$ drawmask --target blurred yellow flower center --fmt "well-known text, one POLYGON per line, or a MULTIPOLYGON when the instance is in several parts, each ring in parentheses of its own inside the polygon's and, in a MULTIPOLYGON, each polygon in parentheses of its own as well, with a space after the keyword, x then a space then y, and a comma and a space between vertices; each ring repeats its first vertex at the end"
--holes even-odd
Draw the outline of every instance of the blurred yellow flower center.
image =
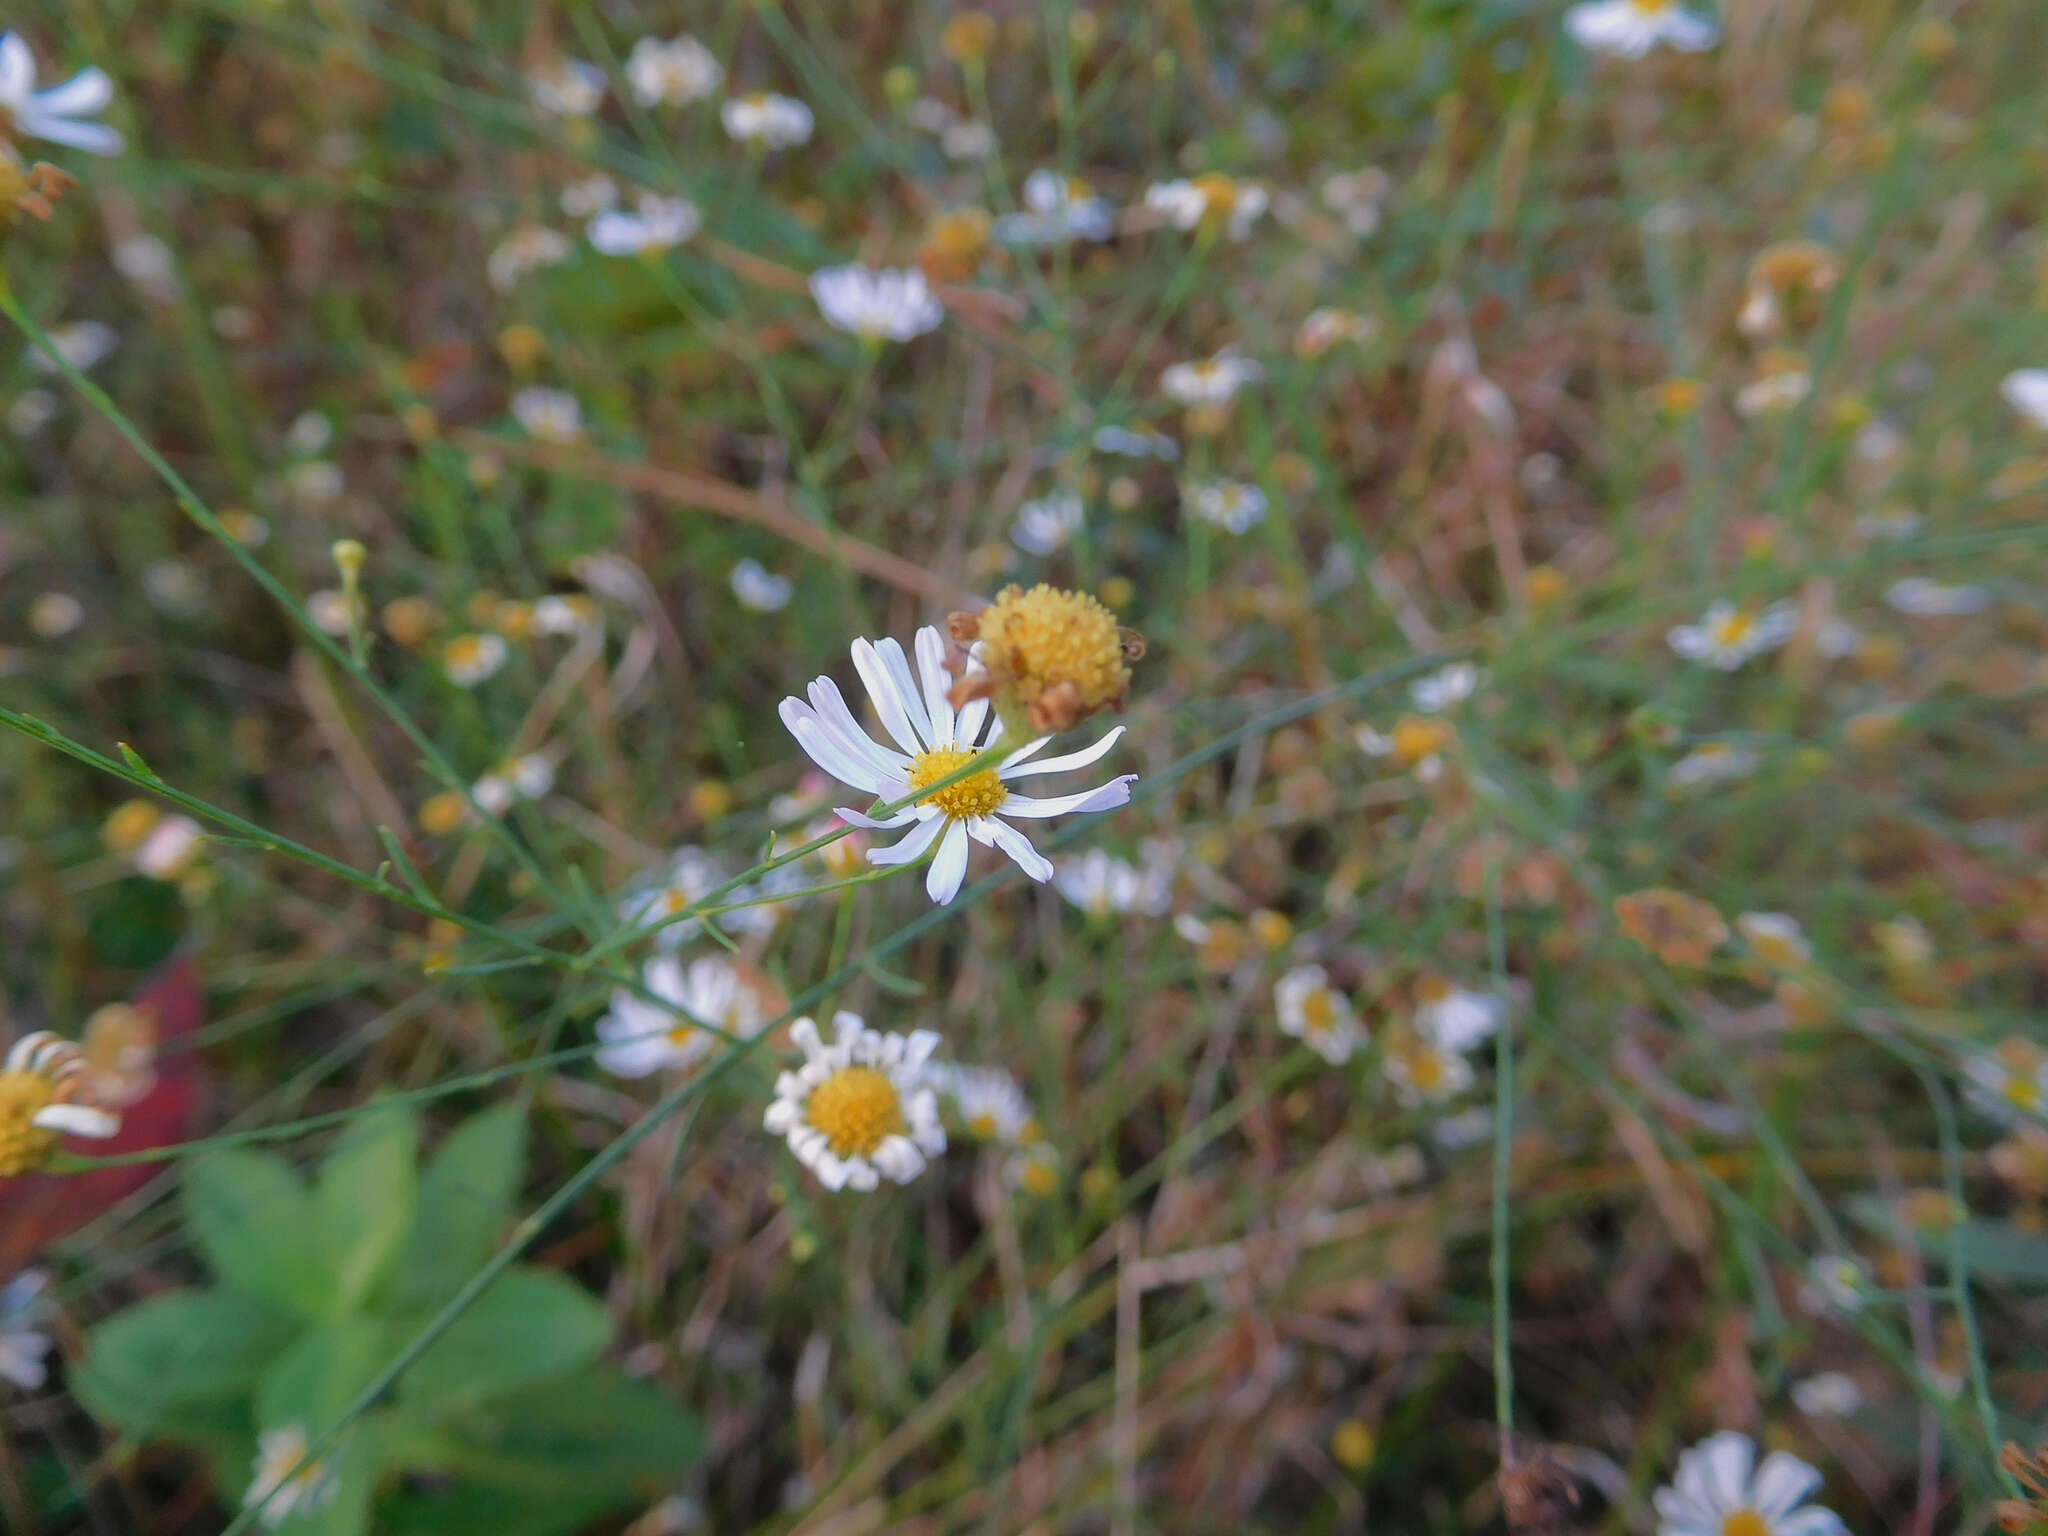
POLYGON ((1746 639, 1754 625, 1754 619, 1748 614, 1737 612, 1728 615, 1717 621, 1712 628, 1711 637, 1716 645, 1726 647, 1738 646, 1746 639))
POLYGON ((968 1130, 974 1137, 984 1140, 994 1139, 997 1129, 995 1115, 984 1111, 968 1120, 968 1130))
POLYGON ((897 1087, 885 1072, 869 1066, 853 1066, 841 1069, 810 1092, 805 1111, 810 1124, 824 1134, 835 1157, 871 1156, 889 1136, 904 1134, 907 1128, 897 1087))
POLYGON ((2044 1094, 2039 1083, 2033 1076, 2013 1071, 2006 1077, 2004 1085, 2004 1097, 2016 1107, 2031 1110, 2041 1108, 2044 1094))
MULTIPOLYGON (((1658 15, 1671 8, 1675 0, 1631 0, 1631 4, 1639 13, 1650 16, 1658 15)), ((1740 1532, 1728 1531, 1723 1536, 1749 1536, 1748 1532, 1740 1532)))
POLYGON ((40 1168, 58 1142, 58 1132, 34 1126, 32 1118, 52 1101, 56 1089, 50 1080, 39 1074, 23 1070, 0 1072, 0 1177, 13 1177, 40 1168))
MULTIPOLYGON (((1754 1510, 1745 1508, 1737 1511, 1724 1518, 1720 1528, 1720 1536, 1771 1536, 1770 1526, 1763 1516, 1754 1510)), ((1635 0, 1640 5, 1643 0, 1635 0)))
MULTIPOLYGON (((1001 782, 995 769, 989 767, 921 796, 919 803, 934 803, 951 819, 962 819, 991 814, 1007 800, 1008 790, 1001 782)), ((962 749, 943 747, 926 750, 914 760, 909 774, 909 787, 914 790, 921 790, 965 766, 975 754, 962 749)))
POLYGON ((984 664, 1001 685, 998 705, 1008 717, 1011 704, 1021 709, 1057 689, 1068 695, 1074 720, 1121 699, 1130 682, 1123 637, 1114 614, 1093 596, 1041 584, 1027 591, 1013 585, 999 593, 994 603, 976 616, 984 664))
POLYGON ((1425 1049, 1418 1049, 1409 1056, 1407 1064, 1409 1078, 1415 1088, 1425 1093, 1431 1093, 1444 1086, 1445 1072, 1442 1059, 1436 1052, 1425 1049))
POLYGON ((1327 988, 1319 988, 1307 994, 1302 1003, 1302 1015, 1307 1030, 1312 1033, 1321 1034, 1330 1031, 1336 1020, 1336 1005, 1332 994, 1327 988))
POLYGON ((1023 1164, 1018 1176, 1019 1183, 1026 1193, 1042 1199, 1055 1193, 1058 1187, 1058 1176, 1056 1168, 1049 1162, 1038 1158, 1033 1158, 1023 1164))

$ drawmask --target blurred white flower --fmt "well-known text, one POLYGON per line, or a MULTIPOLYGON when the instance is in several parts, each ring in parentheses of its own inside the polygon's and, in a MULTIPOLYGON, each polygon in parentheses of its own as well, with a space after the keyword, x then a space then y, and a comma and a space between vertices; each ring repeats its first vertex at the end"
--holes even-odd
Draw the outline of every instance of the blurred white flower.
POLYGON ((32 1326, 37 1321, 42 1295, 48 1283, 48 1273, 40 1269, 26 1269, 15 1275, 0 1292, 0 1377, 27 1391, 40 1390, 47 1378, 45 1359, 53 1344, 52 1337, 32 1326))
POLYGON ((856 263, 818 270, 810 278, 810 288, 822 314, 831 325, 871 343, 883 340, 905 342, 940 325, 945 309, 931 292, 923 273, 916 269, 873 269, 856 263))
POLYGON ((40 139, 103 155, 119 154, 125 142, 120 132, 90 119, 105 110, 113 100, 113 84, 107 73, 96 67, 88 67, 63 84, 36 92, 37 65, 28 44, 12 29, 0 37, 0 121, 6 124, 10 137, 40 139))
POLYGON ((43 431, 56 416, 60 407, 60 398, 51 391, 38 387, 33 387, 23 391, 10 402, 6 414, 6 423, 10 431, 20 437, 32 437, 43 431))
POLYGON ((625 74, 636 101, 643 106, 686 105, 712 95, 723 82, 724 69, 707 48, 695 38, 684 33, 668 40, 645 36, 636 42, 626 61, 625 74))
POLYGON ((507 642, 496 633, 480 632, 460 635, 449 639, 443 650, 443 664, 446 674, 457 686, 468 688, 476 686, 497 673, 508 658, 507 642))
POLYGON ((289 451, 295 455, 310 456, 323 452, 332 441, 333 429, 331 421, 323 414, 309 409, 293 419, 286 432, 286 444, 289 451))
POLYGON ((572 443, 580 439, 583 432, 580 404, 574 395, 562 390, 538 386, 527 386, 517 391, 511 402, 511 412, 517 422, 531 436, 539 441, 558 445, 572 443))
POLYGON ((1860 515, 1855 520, 1855 529, 1866 538, 1894 541, 1900 541, 1910 538, 1922 528, 1925 519, 1919 514, 1906 508, 1891 508, 1860 515))
POLYGON ((1906 615, 1917 617, 1938 617, 1965 616, 1983 611, 1991 601, 1990 590, 1974 584, 1948 584, 1913 576, 1896 582, 1886 590, 1885 599, 1889 606, 1906 615))
POLYGON ((1968 1099, 1978 1110, 2006 1124, 2039 1123, 2048 1118, 2048 1052, 2024 1037, 2012 1035, 1994 1047, 1968 1054, 1961 1063, 1968 1099))
POLYGON ((1654 1506, 1659 1518, 1658 1536, 1848 1536, 1847 1526, 1834 1513, 1805 1501, 1822 1483, 1821 1473, 1786 1451, 1772 1451, 1758 1468, 1755 1445, 1746 1435, 1723 1430, 1682 1453, 1673 1482, 1655 1491, 1654 1506))
POLYGON ((926 1063, 940 1042, 936 1033, 920 1030, 907 1036, 870 1030, 858 1015, 842 1011, 834 1016, 835 1042, 824 1045, 812 1018, 800 1018, 791 1027, 790 1036, 806 1058, 799 1070, 782 1072, 775 1086, 775 1098, 763 1118, 766 1131, 786 1137, 791 1149, 828 1189, 874 1190, 884 1176, 900 1184, 911 1182, 947 1145, 933 1089, 924 1081, 926 1063))
POLYGON ((160 818, 134 851, 133 858, 138 871, 152 879, 174 881, 188 869, 197 856, 205 834, 198 822, 180 813, 160 818))
POLYGON ((1777 603, 1759 612, 1740 607, 1724 600, 1713 603, 1698 624, 1676 626, 1667 631, 1667 643, 1681 657, 1732 672, 1756 656, 1782 647, 1798 627, 1797 614, 1790 603, 1777 603))
POLYGON ((1324 179, 1319 190, 1324 205, 1340 218, 1353 237, 1361 240, 1370 237, 1381 223, 1383 205, 1392 193, 1392 180, 1381 168, 1368 166, 1353 172, 1333 173, 1324 179))
POLYGON ((743 606, 758 612, 777 612, 787 607, 794 594, 794 582, 789 578, 770 572, 758 560, 748 557, 736 562, 730 574, 731 589, 743 606))
POLYGON ((737 142, 757 144, 771 150, 796 146, 809 141, 814 128, 814 117, 809 107, 798 99, 767 92, 756 92, 726 100, 721 107, 721 120, 728 135, 737 142))
POLYGON ((1189 504, 1196 515, 1234 534, 1242 534, 1260 522, 1268 510, 1267 497, 1258 486, 1236 480, 1218 479, 1195 485, 1189 494, 1189 504))
POLYGON ((564 186, 558 198, 559 207, 566 217, 586 220, 616 205, 619 197, 618 185, 609 174, 598 172, 571 181, 564 186))
POLYGON ((53 374, 61 371, 58 359, 80 373, 88 372, 113 352, 118 342, 118 334, 113 327, 100 321, 88 319, 66 323, 49 329, 48 336, 52 353, 32 346, 26 354, 31 367, 40 373, 53 374))
POLYGON ((40 638, 48 640, 61 638, 77 629, 84 617, 84 606, 74 595, 64 592, 53 591, 40 594, 30 604, 27 616, 30 629, 40 638))
POLYGON ((1263 369, 1257 362, 1227 350, 1205 360, 1178 363, 1168 366, 1161 375, 1161 389, 1168 397, 1183 405, 1220 405, 1230 402, 1243 386, 1263 377, 1263 369))
POLYGON ((1281 1032, 1298 1039, 1332 1065, 1342 1065, 1368 1038, 1348 998, 1331 985, 1323 966, 1307 965, 1288 970, 1275 984, 1275 1008, 1281 1032))
POLYGON ((331 1502, 339 1487, 337 1474, 321 1458, 308 1459, 310 1440, 302 1423, 260 1432, 253 1479, 244 1497, 244 1508, 260 1508, 261 1523, 274 1530, 297 1518, 309 1516, 331 1502))
MULTIPOLYGON (((807 755, 834 777, 887 803, 902 801, 969 764, 977 753, 1003 739, 1003 730, 984 696, 956 710, 948 697, 954 680, 946 665, 947 643, 938 629, 925 626, 915 638, 919 677, 914 679, 902 647, 892 639, 853 641, 852 656, 882 726, 899 751, 879 744, 856 722, 831 677, 818 677, 808 688, 809 703, 790 696, 780 706, 780 716, 807 755)), ((966 872, 970 841, 998 849, 1036 881, 1049 881, 1054 868, 1006 818, 1040 819, 1109 809, 1126 804, 1136 775, 1120 775, 1094 790, 1047 798, 1020 796, 1010 786, 1024 778, 1085 768, 1106 754, 1124 732, 1118 725, 1087 749, 1043 760, 1036 755, 1052 738, 1038 737, 997 758, 991 766, 915 799, 880 820, 843 806, 834 809, 843 820, 869 830, 911 829, 894 845, 869 849, 868 862, 877 867, 908 865, 935 849, 925 884, 929 898, 942 906, 957 896, 966 872)))
POLYGON ((1483 679, 1482 671, 1472 662, 1459 661, 1451 663, 1433 673, 1416 680, 1410 687, 1411 700, 1417 708, 1425 713, 1439 713, 1472 696, 1483 679))
POLYGON ((1145 208, 1159 213, 1175 228, 1186 232, 1195 229, 1213 209, 1226 221, 1225 228, 1230 240, 1242 241, 1269 206, 1270 197, 1263 185, 1212 174, 1194 179, 1176 179, 1148 187, 1144 200, 1145 208))
POLYGON ((537 109, 545 115, 559 117, 587 117, 596 111, 602 100, 607 79, 602 69, 587 61, 564 58, 552 61, 529 72, 528 83, 530 98, 537 109))
POLYGON ((997 147, 997 140, 992 128, 981 120, 961 119, 945 126, 940 133, 941 147, 948 158, 957 162, 975 162, 991 159, 997 147))
POLYGON ((1341 342, 1366 343, 1378 333, 1373 319, 1343 308, 1323 307, 1314 311, 1304 319, 1297 331, 1294 344, 1297 353, 1306 358, 1319 357, 1341 342))
POLYGON ((688 240, 701 227, 701 217, 696 206, 688 198, 663 196, 644 191, 637 198, 634 212, 612 209, 598 213, 587 226, 586 235, 593 247, 604 254, 629 255, 674 247, 688 240))
POLYGON ((1864 1404, 1864 1395, 1854 1379, 1843 1373, 1830 1371, 1820 1373, 1793 1383, 1790 1390, 1792 1399, 1798 1410, 1811 1418, 1842 1418, 1854 1415, 1864 1404))
POLYGON ((493 249, 486 262, 486 279, 495 292, 508 292, 526 273, 567 261, 574 252, 573 242, 562 232, 537 224, 526 224, 515 229, 493 249))
POLYGON ((594 601, 585 595, 556 593, 544 596, 535 601, 532 609, 531 626, 533 634, 551 636, 581 636, 601 631, 603 627, 603 614, 594 601))
POLYGON ((1148 859, 1143 867, 1115 857, 1100 849, 1090 849, 1078 858, 1055 865, 1054 886, 1065 899, 1091 916, 1124 915, 1163 915, 1171 902, 1172 868, 1158 859, 1148 859))
POLYGON ((994 1067, 933 1064, 926 1069, 925 1081, 944 1099, 949 1100, 965 1130, 976 1140, 1014 1146, 1038 1139, 1036 1111, 1029 1098, 1007 1071, 994 1067))
POLYGON ((1170 462, 1178 459, 1180 450, 1177 441, 1163 434, 1136 431, 1117 425, 1106 425, 1096 429, 1091 442, 1098 451, 1132 457, 1151 457, 1170 462))
POLYGON ((1070 239, 1104 241, 1113 234, 1114 218, 1110 205, 1079 179, 1069 179, 1043 167, 1028 174, 1022 190, 1023 211, 1002 216, 995 224, 995 238, 1005 244, 1030 246, 1051 244, 1070 239))
POLYGON ((2048 430, 2048 368, 2014 370, 2001 381, 2000 392, 2004 400, 2036 427, 2048 430))
POLYGON ((169 303, 176 299, 180 291, 175 257, 167 243, 153 234, 139 233, 123 239, 114 246, 111 257, 114 267, 145 296, 159 303, 169 303))
POLYGON ((1668 782, 1673 788, 1689 789, 1746 778, 1755 772, 1760 762, 1760 756, 1752 749, 1724 742, 1707 742, 1694 748, 1673 764, 1668 774, 1668 782))
POLYGON ((1383 1060, 1383 1069, 1402 1103, 1411 1107, 1447 1101, 1466 1091, 1476 1079, 1472 1068, 1463 1055, 1445 1047, 1418 1030, 1400 1039, 1389 1041, 1383 1060))
POLYGON ((695 959, 687 967, 672 953, 651 957, 643 968, 642 985, 652 999, 622 986, 613 993, 609 1011, 597 1022, 596 1033, 602 1045, 595 1060, 601 1068, 618 1076, 641 1077, 657 1071, 688 1066, 708 1055, 721 1043, 718 1031, 744 1040, 759 1032, 763 1019, 759 1000, 728 961, 716 955, 695 959))
POLYGON ((1822 1315, 1847 1316, 1862 1311, 1868 1300, 1870 1277, 1862 1263, 1852 1256, 1840 1254, 1823 1254, 1812 1259, 1807 1266, 1807 1278, 1800 1294, 1802 1303, 1809 1312, 1822 1315))
POLYGON ((1498 1033, 1507 1017, 1507 1003, 1499 996, 1454 985, 1439 977, 1427 977, 1419 988, 1414 1021, 1416 1029, 1439 1049, 1463 1054, 1498 1033))
POLYGON ((1023 503, 1011 528, 1011 540, 1028 553, 1045 556, 1064 546, 1084 522, 1084 508, 1079 494, 1063 490, 1023 503))
POLYGON ((1713 20, 1685 9, 1674 0, 1590 0, 1569 8, 1564 19, 1567 32, 1587 51, 1627 59, 1639 59, 1661 44, 1683 52, 1698 52, 1712 47, 1719 41, 1719 28, 1713 20))

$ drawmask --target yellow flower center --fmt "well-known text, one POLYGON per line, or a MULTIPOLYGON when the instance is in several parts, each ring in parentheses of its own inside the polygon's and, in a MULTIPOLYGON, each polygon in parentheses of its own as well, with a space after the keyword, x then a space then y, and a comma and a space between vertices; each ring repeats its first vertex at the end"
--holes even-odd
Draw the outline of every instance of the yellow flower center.
MULTIPOLYGON (((1720 1528, 1720 1536, 1771 1536, 1770 1526, 1764 1517, 1753 1509, 1743 1508, 1725 1517, 1720 1528)), ((1638 5, 1644 0, 1635 0, 1638 5)))
POLYGON ((1018 1176, 1020 1185, 1026 1193, 1038 1198, 1047 1198, 1058 1190, 1058 1175, 1056 1167, 1043 1159, 1033 1158, 1023 1165, 1018 1176))
POLYGON ((1717 621, 1711 632, 1714 643, 1722 647, 1733 647, 1741 644, 1753 629, 1755 621, 1749 614, 1735 612, 1717 621))
POLYGON ((1419 1048, 1409 1056, 1406 1064, 1410 1081, 1415 1088, 1426 1094, 1433 1093, 1442 1087, 1445 1080, 1444 1066, 1441 1057, 1435 1052, 1419 1048))
POLYGON ((1040 584, 1027 592, 1013 584, 999 593, 994 603, 974 616, 975 635, 982 643, 984 664, 999 686, 996 706, 1007 722, 1027 715, 1034 705, 1060 704, 1046 724, 1069 723, 1121 699, 1130 683, 1124 636, 1113 613, 1093 596, 1040 584))
MULTIPOLYGON (((993 768, 988 767, 919 797, 921 803, 935 804, 952 820, 990 815, 1007 800, 1008 792, 993 768)), ((965 766, 976 754, 954 747, 939 747, 922 752, 913 762, 909 777, 910 789, 921 790, 965 766)))
POLYGON ((989 1140, 995 1137, 997 1129, 996 1118, 992 1113, 983 1112, 970 1118, 967 1127, 971 1135, 982 1140, 989 1140))
POLYGON ((884 1071, 867 1065, 842 1068, 811 1091, 806 1104, 806 1115, 811 1125, 824 1134, 831 1151, 840 1158, 871 1156, 888 1136, 904 1134, 907 1128, 897 1087, 884 1071))
POLYGON ((1331 1030, 1336 1021, 1336 1008, 1332 993, 1327 989, 1318 989, 1307 994, 1302 1003, 1302 1013, 1306 1031, 1312 1034, 1324 1034, 1331 1030))
MULTIPOLYGON (((1670 9, 1675 0, 1631 0, 1634 9, 1645 16, 1656 16, 1670 9)), ((1738 1536, 1739 1533, 1729 1532, 1725 1536, 1738 1536)), ((1747 1532, 1739 1534, 1739 1536, 1749 1536, 1747 1532)))
POLYGON ((2043 1096, 2039 1082, 2032 1076, 2013 1071, 2006 1078, 2002 1089, 2005 1099, 2016 1107, 2027 1110, 2035 1110, 2041 1108, 2043 1096))
POLYGON ((51 1102, 56 1091, 50 1079, 25 1070, 0 1072, 0 1177, 12 1177, 33 1171, 45 1162, 60 1138, 54 1130, 33 1126, 33 1117, 51 1102))
POLYGON ((1228 215, 1232 211, 1239 195, 1239 189, 1234 180, 1227 175, 1212 172, 1194 178, 1192 185, 1203 195, 1205 201, 1204 214, 1228 215))

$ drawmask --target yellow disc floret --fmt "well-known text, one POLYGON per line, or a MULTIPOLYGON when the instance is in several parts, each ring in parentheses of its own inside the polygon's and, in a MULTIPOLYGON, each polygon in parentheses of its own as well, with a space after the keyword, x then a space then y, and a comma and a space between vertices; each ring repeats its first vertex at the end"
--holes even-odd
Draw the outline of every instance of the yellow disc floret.
POLYGON ((1771 1528, 1769 1523, 1758 1511, 1744 1507, 1728 1515, 1723 1519, 1720 1530, 1720 1536, 1770 1536, 1771 1528))
MULTIPOLYGON (((991 814, 1003 804, 1009 794, 994 768, 978 771, 920 797, 920 803, 936 804, 950 819, 958 820, 991 814)), ((908 784, 912 790, 921 790, 965 766, 975 754, 958 748, 942 747, 921 752, 911 765, 908 784)))
POLYGON ((40 1168, 55 1148, 59 1139, 57 1131, 33 1125, 33 1118, 55 1098, 55 1084, 45 1075, 25 1070, 0 1071, 0 1177, 14 1177, 40 1168))
POLYGON ((908 1130, 898 1089, 887 1073, 875 1067, 854 1065, 840 1069, 811 1091, 804 1111, 811 1125, 826 1136, 831 1153, 841 1158, 872 1156, 889 1136, 905 1134, 908 1130))
POLYGON ((980 658, 999 712, 1007 725, 1041 733, 1065 728, 1095 711, 1120 704, 1131 680, 1127 661, 1142 653, 1141 642, 1119 626, 1115 615, 1093 596, 1040 584, 1027 591, 1014 585, 1002 589, 993 604, 976 614, 955 614, 951 628, 956 640, 981 642, 980 658))

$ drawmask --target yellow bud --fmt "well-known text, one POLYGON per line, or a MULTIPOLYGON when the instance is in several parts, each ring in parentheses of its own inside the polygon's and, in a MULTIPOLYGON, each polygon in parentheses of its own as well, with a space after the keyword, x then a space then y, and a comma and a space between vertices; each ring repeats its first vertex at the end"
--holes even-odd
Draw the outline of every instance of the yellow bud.
POLYGON ((367 555, 365 547, 358 540, 346 538, 334 542, 331 547, 331 555, 345 582, 352 584, 364 565, 367 555))
POLYGON ((1357 1418, 1348 1418, 1338 1424, 1332 1434, 1331 1449, 1334 1459, 1349 1472, 1356 1473, 1364 1471, 1373 1461, 1377 1448, 1376 1437, 1369 1426, 1357 1418))
POLYGON ((941 36, 941 44, 945 53, 964 69, 977 72, 983 68, 995 40, 997 25, 995 19, 985 12, 969 10, 957 13, 945 24, 941 36))

